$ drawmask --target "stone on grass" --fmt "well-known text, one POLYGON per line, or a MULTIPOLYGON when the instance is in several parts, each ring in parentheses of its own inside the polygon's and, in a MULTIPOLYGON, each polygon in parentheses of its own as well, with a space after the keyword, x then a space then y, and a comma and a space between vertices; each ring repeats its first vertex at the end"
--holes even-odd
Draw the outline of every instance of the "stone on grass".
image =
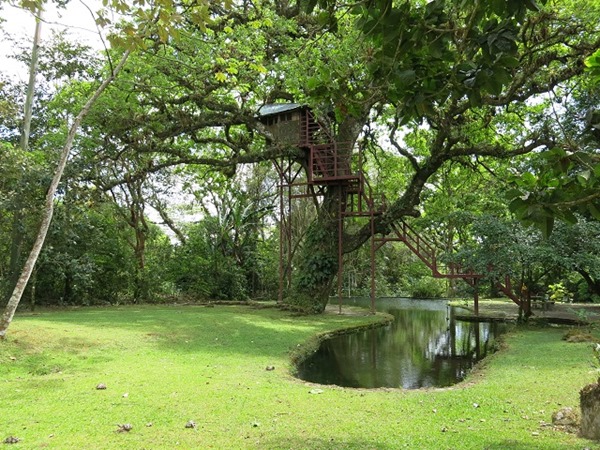
POLYGON ((2 442, 5 444, 15 444, 19 442, 20 440, 21 439, 15 436, 9 436, 2 442))
POLYGON ((133 427, 131 424, 127 423, 123 424, 118 424, 118 427, 117 432, 127 432, 131 431, 133 427))
POLYGON ((106 384, 102 383, 100 383, 96 386, 96 390, 103 390, 107 389, 107 388, 106 384))
POLYGON ((574 408, 570 407, 566 407, 554 412, 552 415, 552 424, 559 426, 579 426, 579 416, 577 412, 574 408))

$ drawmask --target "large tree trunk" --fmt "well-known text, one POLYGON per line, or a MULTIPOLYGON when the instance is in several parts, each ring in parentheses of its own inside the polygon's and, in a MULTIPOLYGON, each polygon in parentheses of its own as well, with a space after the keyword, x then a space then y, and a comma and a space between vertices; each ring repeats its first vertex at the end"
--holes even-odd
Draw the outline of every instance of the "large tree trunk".
POLYGON ((581 435, 585 438, 595 440, 600 440, 600 384, 594 383, 583 388, 580 392, 581 424, 581 435))
POLYGON ((297 266, 291 293, 286 302, 291 307, 306 313, 317 314, 323 312, 328 302, 333 282, 338 271, 338 255, 339 205, 341 189, 331 187, 327 192, 317 218, 313 221, 306 232, 306 236, 299 253, 297 266))
POLYGON ((592 277, 589 273, 584 270, 580 269, 576 270, 583 278, 587 284, 588 286, 588 291, 592 294, 599 296, 600 296, 600 280, 596 280, 592 278, 592 277))
POLYGON ((83 119, 87 114, 92 106, 124 66, 130 54, 130 49, 123 54, 119 63, 114 69, 110 76, 105 79, 88 100, 75 119, 69 131, 66 142, 62 150, 57 168, 47 192, 40 227, 32 249, 26 261, 23 269, 3 314, 0 318, 0 339, 4 339, 8 328, 11 323, 24 291, 30 278, 44 243, 53 215, 54 209, 55 195, 65 169, 73 142, 83 119))

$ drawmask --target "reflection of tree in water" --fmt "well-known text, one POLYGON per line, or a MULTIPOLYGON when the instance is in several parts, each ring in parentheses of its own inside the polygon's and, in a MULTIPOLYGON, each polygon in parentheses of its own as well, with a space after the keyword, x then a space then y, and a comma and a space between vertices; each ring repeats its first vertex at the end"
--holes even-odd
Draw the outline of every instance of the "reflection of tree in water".
POLYGON ((395 387, 414 388, 432 386, 448 386, 461 380, 476 361, 486 355, 493 337, 497 332, 495 324, 459 322, 455 320, 452 311, 446 308, 412 309, 388 307, 385 311, 395 316, 395 322, 387 327, 339 337, 325 342, 319 351, 299 370, 302 378, 326 384, 335 384, 353 387, 395 387))

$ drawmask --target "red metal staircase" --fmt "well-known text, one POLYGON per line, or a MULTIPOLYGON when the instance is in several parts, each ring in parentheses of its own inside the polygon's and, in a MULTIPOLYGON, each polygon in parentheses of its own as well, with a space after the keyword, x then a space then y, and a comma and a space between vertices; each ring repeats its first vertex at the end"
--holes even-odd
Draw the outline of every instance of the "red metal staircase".
MULTIPOLYGON (((459 264, 453 263, 441 263, 437 256, 439 252, 439 248, 424 238, 402 219, 398 219, 392 226, 392 231, 389 235, 380 237, 375 239, 379 248, 387 242, 394 241, 401 241, 431 270, 434 278, 458 279, 462 279, 472 286, 476 286, 478 280, 485 276, 470 270, 464 270, 459 264)), ((504 282, 497 282, 497 286, 504 294, 520 307, 525 306, 522 300, 517 296, 511 286, 510 278, 506 277, 504 282)))

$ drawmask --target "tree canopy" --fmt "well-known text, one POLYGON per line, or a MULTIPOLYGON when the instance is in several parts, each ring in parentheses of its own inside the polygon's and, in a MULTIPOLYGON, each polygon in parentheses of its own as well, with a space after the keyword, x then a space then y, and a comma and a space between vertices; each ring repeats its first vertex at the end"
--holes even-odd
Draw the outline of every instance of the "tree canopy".
MULTIPOLYGON (((126 231, 123 236, 133 250, 134 298, 147 298, 146 243, 158 238, 147 220, 150 208, 180 241, 175 251, 188 268, 162 285, 167 291, 193 285, 206 296, 246 296, 251 291, 234 287, 254 282, 258 292, 274 284, 274 267, 262 277, 254 269, 275 263, 265 255, 277 247, 276 177, 267 164, 284 158, 302 169, 309 166, 307 153, 274 137, 257 116, 262 105, 288 101, 307 106, 336 141, 350 144, 343 157, 352 165, 359 159, 375 191, 388 197, 373 225, 376 233, 384 236, 399 219, 421 217, 415 224, 440 239, 446 250, 475 243, 483 231, 472 226, 484 212, 496 214, 499 228, 513 216, 550 234, 556 218, 572 223, 598 220, 598 79, 600 6, 594 2, 438 0, 372 1, 348 4, 330 0, 301 2, 160 2, 152 7, 146 3, 108 2, 125 20, 113 23, 105 10, 97 14, 97 23, 112 26, 111 44, 102 62, 58 36, 43 54, 40 71, 58 84, 36 112, 30 155, 9 149, 14 158, 0 168, 14 178, 19 163, 38 155, 42 173, 50 173, 43 161, 55 161, 60 141, 106 72, 112 77, 83 116, 69 158, 66 177, 52 203, 69 201, 98 205, 114 204, 126 231), (172 218, 178 198, 202 206, 198 225, 184 226, 172 218), (220 266, 231 275, 215 290, 193 271, 211 271, 214 281, 223 275, 220 266), (114 61, 128 59, 117 75, 114 61)), ((323 311, 338 267, 338 210, 345 194, 334 186, 323 186, 311 212, 297 211, 297 243, 293 251, 295 274, 286 296, 288 305, 307 311, 323 311)), ((347 255, 359 250, 371 235, 371 224, 359 221, 345 229, 342 252, 347 255)), ((0 103, 3 135, 13 138, 19 134, 18 94, 0 103)), ((526 231, 511 231, 507 224, 503 232, 529 242, 526 231)), ((2 188, 3 195, 18 184, 16 179, 2 188)), ((35 194, 23 201, 34 210, 35 194)), ((30 178, 24 184, 25 191, 34 192, 30 178)), ((26 173, 36 174, 32 163, 26 173)))

